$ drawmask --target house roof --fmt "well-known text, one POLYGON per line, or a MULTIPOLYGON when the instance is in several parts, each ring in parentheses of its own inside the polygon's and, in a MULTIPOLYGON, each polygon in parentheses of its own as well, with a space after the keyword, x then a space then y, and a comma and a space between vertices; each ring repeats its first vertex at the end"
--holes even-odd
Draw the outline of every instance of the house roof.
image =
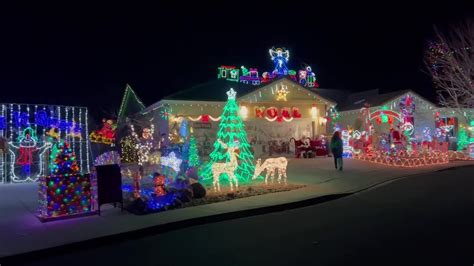
POLYGON ((370 106, 380 106, 398 97, 408 93, 414 94, 418 97, 434 105, 431 101, 428 100, 411 90, 401 90, 385 93, 380 93, 378 89, 364 91, 356 93, 352 93, 345 96, 345 98, 339 100, 337 107, 338 111, 343 111, 356 110, 364 107, 366 103, 370 106))
POLYGON ((260 87, 248 84, 241 83, 228 81, 223 79, 217 79, 212 81, 200 84, 185 90, 180 91, 170 95, 164 98, 164 100, 173 100, 196 101, 219 101, 219 102, 227 100, 227 96, 225 92, 232 87, 238 94, 238 96, 246 94, 260 87))
MULTIPOLYGON (((258 85, 253 85, 219 79, 197 85, 189 89, 177 92, 166 97, 162 100, 201 101, 216 101, 223 102, 227 100, 227 96, 224 92, 231 88, 238 92, 237 98, 243 97, 261 88, 283 79, 287 80, 294 83, 292 80, 285 77, 273 80, 271 83, 266 83, 258 85)), ((337 99, 345 94, 344 92, 330 89, 310 88, 304 88, 319 96, 335 103, 337 103, 337 99)))

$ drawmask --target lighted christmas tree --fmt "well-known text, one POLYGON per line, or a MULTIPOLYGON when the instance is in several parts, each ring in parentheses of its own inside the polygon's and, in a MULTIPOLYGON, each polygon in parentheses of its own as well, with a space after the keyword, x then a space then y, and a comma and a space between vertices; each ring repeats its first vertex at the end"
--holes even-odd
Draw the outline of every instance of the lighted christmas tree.
POLYGON ((199 158, 198 151, 196 143, 196 140, 194 136, 192 136, 190 137, 189 146, 189 153, 188 166, 191 167, 195 167, 199 165, 199 158))
POLYGON ((460 127, 458 132, 457 141, 457 150, 459 151, 463 151, 469 144, 469 139, 465 128, 464 127, 460 127))
MULTIPOLYGON (((229 155, 226 151, 226 148, 219 143, 220 140, 229 147, 238 146, 238 166, 234 173, 236 176, 240 184, 250 182, 255 170, 253 153, 250 145, 248 142, 247 135, 244 124, 239 115, 239 107, 235 99, 236 97, 236 93, 232 88, 227 92, 228 100, 224 108, 221 118, 217 135, 217 139, 214 144, 214 150, 211 152, 209 161, 206 165, 201 173, 201 175, 205 181, 209 181, 213 178, 211 169, 213 164, 218 162, 221 163, 230 161, 229 155)), ((228 180, 228 176, 225 173, 220 176, 220 180, 228 180)))
POLYGON ((68 143, 64 142, 59 142, 54 152, 56 155, 52 162, 50 162, 50 171, 51 175, 40 177, 39 194, 39 217, 42 221, 61 217, 65 217, 73 215, 91 213, 92 195, 91 182, 88 174, 80 174, 80 169, 73 151, 68 143))
POLYGON ((80 169, 78 163, 77 165, 76 157, 73 151, 70 147, 68 143, 62 142, 57 145, 56 156, 53 163, 51 165, 51 175, 71 175, 78 174, 80 169))

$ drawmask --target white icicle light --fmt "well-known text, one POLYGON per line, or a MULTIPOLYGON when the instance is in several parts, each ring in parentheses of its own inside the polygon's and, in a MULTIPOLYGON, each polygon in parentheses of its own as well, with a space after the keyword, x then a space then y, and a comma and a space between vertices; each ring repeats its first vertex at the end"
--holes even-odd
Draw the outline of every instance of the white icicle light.
POLYGON ((272 184, 273 183, 275 174, 278 170, 278 183, 281 183, 282 179, 282 175, 284 177, 283 181, 286 185, 287 183, 287 178, 286 171, 288 163, 288 160, 284 157, 279 157, 275 158, 269 158, 265 160, 263 164, 261 163, 261 159, 259 158, 256 163, 254 175, 253 174, 252 180, 256 179, 260 174, 261 173, 266 170, 267 172, 265 176, 265 184, 268 184, 268 178, 270 175, 271 179, 272 184))

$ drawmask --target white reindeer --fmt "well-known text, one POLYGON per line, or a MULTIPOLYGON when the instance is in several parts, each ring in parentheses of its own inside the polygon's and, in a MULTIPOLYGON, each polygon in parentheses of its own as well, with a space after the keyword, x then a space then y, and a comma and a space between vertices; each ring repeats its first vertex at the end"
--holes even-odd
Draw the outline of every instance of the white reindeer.
POLYGON ((269 158, 264 161, 262 165, 261 161, 260 157, 256 163, 254 175, 253 174, 252 180, 256 179, 260 174, 261 173, 265 170, 267 171, 265 178, 265 184, 267 184, 268 177, 271 176, 271 181, 273 184, 275 173, 277 170, 278 172, 278 183, 281 183, 282 175, 284 178, 284 183, 287 184, 287 179, 286 170, 288 162, 286 158, 284 157, 278 157, 276 158, 269 158))
POLYGON ((226 173, 229 178, 230 188, 233 192, 233 181, 235 184, 236 189, 238 189, 238 181, 234 173, 238 166, 237 156, 236 151, 239 148, 236 146, 230 147, 223 142, 219 138, 218 142, 228 151, 226 151, 229 155, 230 159, 229 162, 221 163, 214 163, 211 168, 212 170, 214 191, 220 191, 220 186, 219 179, 221 174, 226 173))

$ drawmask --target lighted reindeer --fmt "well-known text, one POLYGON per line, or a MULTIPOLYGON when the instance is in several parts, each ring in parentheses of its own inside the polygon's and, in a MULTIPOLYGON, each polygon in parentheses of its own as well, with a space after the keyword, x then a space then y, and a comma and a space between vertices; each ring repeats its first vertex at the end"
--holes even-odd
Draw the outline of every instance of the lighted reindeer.
POLYGON ((236 151, 238 148, 238 146, 234 146, 230 147, 223 142, 219 139, 218 141, 222 147, 226 149, 230 159, 228 162, 222 163, 215 163, 211 166, 213 177, 213 183, 214 191, 220 191, 220 185, 219 181, 220 177, 223 173, 227 174, 229 178, 230 188, 233 192, 233 181, 235 184, 235 188, 238 189, 238 181, 234 173, 238 166, 237 156, 236 151))
POLYGON ((284 157, 278 157, 276 158, 269 158, 264 161, 262 165, 261 161, 260 157, 256 163, 254 175, 253 174, 252 180, 256 179, 260 174, 261 173, 266 170, 267 172, 265 176, 265 184, 269 183, 268 182, 268 178, 270 175, 271 179, 272 184, 273 183, 276 170, 277 172, 278 170, 278 183, 281 183, 282 175, 284 178, 283 182, 287 185, 287 179, 286 170, 288 162, 286 158, 284 157))

